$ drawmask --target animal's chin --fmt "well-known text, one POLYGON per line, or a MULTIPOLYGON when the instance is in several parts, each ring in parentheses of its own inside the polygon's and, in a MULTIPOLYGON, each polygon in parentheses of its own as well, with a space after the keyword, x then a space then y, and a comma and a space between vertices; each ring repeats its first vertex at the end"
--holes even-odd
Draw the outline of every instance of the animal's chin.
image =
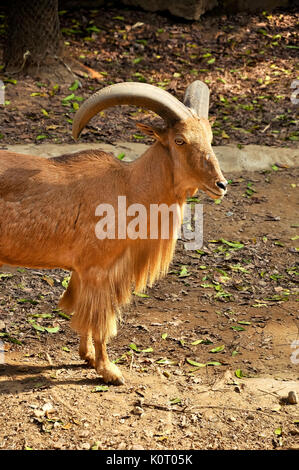
POLYGON ((224 195, 223 193, 218 193, 205 186, 202 190, 209 196, 213 199, 215 200, 218 199, 222 199, 224 195))

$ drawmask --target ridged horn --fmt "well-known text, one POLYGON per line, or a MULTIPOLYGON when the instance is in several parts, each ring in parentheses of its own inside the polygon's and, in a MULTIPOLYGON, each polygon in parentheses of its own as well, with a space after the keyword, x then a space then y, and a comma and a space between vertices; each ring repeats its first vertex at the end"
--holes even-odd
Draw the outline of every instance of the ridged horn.
POLYGON ((209 109, 209 96, 210 92, 208 86, 204 83, 198 80, 189 85, 185 93, 184 100, 184 104, 189 108, 193 109, 199 117, 203 117, 208 119, 209 109))
POLYGON ((83 129, 93 116, 105 109, 113 106, 124 105, 132 105, 145 108, 155 112, 166 121, 166 123, 171 125, 180 120, 184 120, 192 116, 190 110, 181 102, 166 91, 152 85, 138 82, 125 82, 106 87, 97 92, 85 101, 76 113, 73 121, 72 132, 74 138, 77 139, 83 129))

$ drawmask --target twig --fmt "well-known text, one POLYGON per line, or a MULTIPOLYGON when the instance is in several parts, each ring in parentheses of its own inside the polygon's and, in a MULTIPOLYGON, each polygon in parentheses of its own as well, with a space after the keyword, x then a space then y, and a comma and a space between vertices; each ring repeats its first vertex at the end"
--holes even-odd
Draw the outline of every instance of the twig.
MULTIPOLYGON (((60 61, 66 68, 69 72, 74 78, 75 80, 76 78, 76 76, 72 70, 69 66, 69 65, 65 63, 61 57, 55 55, 54 57, 55 59, 60 61)), ((80 82, 80 86, 82 86, 81 84, 80 82)))
POLYGON ((31 54, 29 50, 28 50, 24 53, 23 58, 23 62, 19 70, 15 71, 4 72, 5 75, 12 75, 17 74, 21 72, 25 66, 27 59, 31 54))
POLYGON ((271 123, 270 123, 262 130, 260 131, 263 133, 270 127, 271 123))
POLYGON ((274 392, 269 392, 265 390, 259 389, 256 390, 263 392, 261 393, 272 395, 277 398, 281 398, 279 394, 278 396, 278 393, 274 392))
POLYGON ((143 403, 142 406, 145 407, 158 409, 164 411, 172 411, 180 413, 193 413, 197 411, 198 408, 199 409, 218 409, 232 411, 244 412, 253 413, 260 413, 272 416, 272 413, 266 411, 255 409, 257 410, 251 409, 240 408, 212 405, 201 405, 197 407, 197 409, 189 410, 186 410, 186 406, 184 409, 172 408, 165 406, 161 405, 157 405, 149 403, 143 403))

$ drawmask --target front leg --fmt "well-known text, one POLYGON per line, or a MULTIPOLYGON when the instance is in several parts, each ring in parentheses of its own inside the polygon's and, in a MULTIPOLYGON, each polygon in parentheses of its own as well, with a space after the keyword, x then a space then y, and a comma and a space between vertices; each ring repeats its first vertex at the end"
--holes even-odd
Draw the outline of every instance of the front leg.
POLYGON ((95 348, 95 366, 96 370, 103 378, 104 382, 109 383, 116 385, 121 385, 125 383, 125 381, 119 368, 109 360, 106 348, 106 344, 103 340, 98 338, 94 338, 95 348))

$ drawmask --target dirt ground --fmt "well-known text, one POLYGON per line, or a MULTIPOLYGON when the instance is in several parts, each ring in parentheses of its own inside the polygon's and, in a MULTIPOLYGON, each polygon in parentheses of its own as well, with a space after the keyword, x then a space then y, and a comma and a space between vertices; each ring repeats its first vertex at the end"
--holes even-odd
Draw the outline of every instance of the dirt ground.
MULTIPOLYGON (((295 89, 290 87, 298 77, 298 10, 295 6, 287 10, 279 9, 271 13, 263 12, 256 14, 241 13, 228 16, 211 13, 196 22, 184 21, 178 18, 127 8, 101 8, 97 10, 60 11, 61 28, 65 50, 65 59, 57 62, 57 70, 71 70, 68 79, 42 74, 35 79, 17 72, 8 74, 3 72, 2 53, 5 43, 5 10, 0 10, 0 77, 5 83, 5 107, 1 106, 0 121, 0 145, 33 142, 40 144, 44 142, 56 143, 72 142, 71 127, 73 116, 83 100, 96 90, 117 82, 130 81, 145 82, 162 87, 182 100, 186 88, 192 81, 199 79, 206 82, 211 90, 210 116, 216 119, 213 125, 214 145, 224 145, 228 143, 245 144, 258 144, 293 148, 299 140, 297 108, 290 98, 295 89)), ((107 110, 93 119, 80 138, 82 142, 101 142, 111 143, 122 140, 149 142, 135 127, 136 122, 153 121, 152 114, 136 108, 122 107, 107 110)))
MULTIPOLYGON (((56 308, 69 274, 62 271, 3 270, 0 275, 0 449, 7 449, 299 449, 299 405, 288 403, 288 393, 299 390, 299 322, 296 284, 299 229, 297 211, 298 197, 298 170, 274 166, 267 172, 225 175, 230 181, 229 192, 223 201, 216 204, 201 193, 190 204, 201 202, 204 206, 204 244, 199 251, 186 251, 180 240, 168 275, 142 297, 135 295, 132 303, 124 312, 118 335, 110 344, 110 355, 121 367, 127 382, 122 386, 105 386, 93 370, 84 365, 78 355, 78 336, 70 329, 69 318, 56 308)), ((51 77, 33 78, 0 72, 5 85, 5 104, 0 113, 0 145, 19 143, 70 142, 72 118, 81 101, 94 91, 108 84, 131 80, 152 83, 182 98, 187 85, 195 79, 205 80, 211 89, 210 115, 216 117, 213 127, 214 144, 258 144, 296 148, 298 139, 297 108, 291 102, 291 83, 296 79, 297 35, 298 12, 294 9, 251 15, 218 16, 208 15, 198 22, 186 22, 163 15, 118 8, 60 13, 66 55, 72 58, 72 79, 66 84, 51 77)), ((114 108, 95 118, 80 138, 85 142, 149 141, 135 130, 135 122, 153 120, 150 114, 136 108, 114 108)), ((4 12, 0 10, 0 64, 5 41, 4 12)))
POLYGON ((298 169, 280 168, 276 166, 267 172, 225 175, 230 179, 229 193, 219 205, 201 193, 190 204, 200 201, 204 206, 204 243, 199 251, 187 251, 180 240, 169 274, 142 297, 135 295, 132 303, 124 312, 118 335, 109 346, 111 358, 120 365, 127 383, 122 386, 105 386, 93 370, 84 365, 78 355, 78 336, 69 328, 69 319, 57 309, 57 302, 64 289, 68 273, 61 271, 6 270, 0 274, 0 338, 3 342, 0 382, 0 449, 169 449, 299 449, 299 405, 289 403, 287 398, 290 391, 299 391, 299 325, 296 257, 298 253, 298 169))

